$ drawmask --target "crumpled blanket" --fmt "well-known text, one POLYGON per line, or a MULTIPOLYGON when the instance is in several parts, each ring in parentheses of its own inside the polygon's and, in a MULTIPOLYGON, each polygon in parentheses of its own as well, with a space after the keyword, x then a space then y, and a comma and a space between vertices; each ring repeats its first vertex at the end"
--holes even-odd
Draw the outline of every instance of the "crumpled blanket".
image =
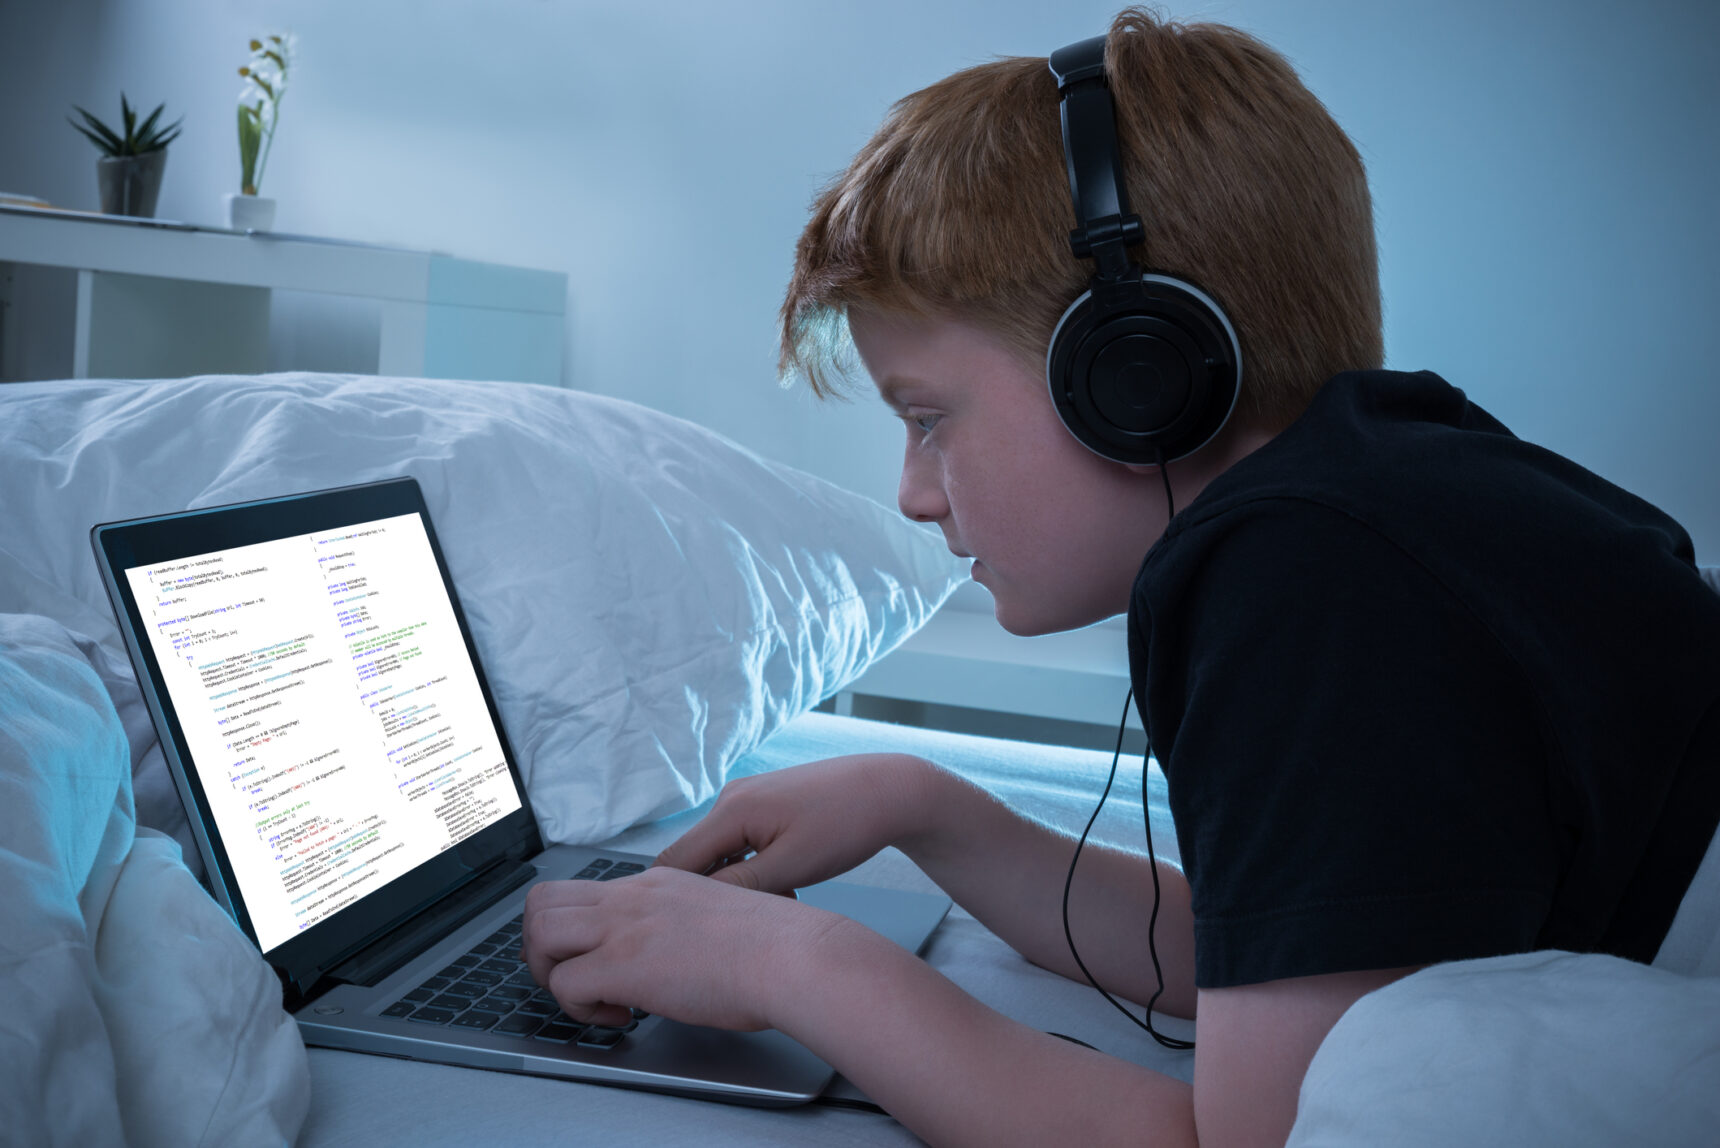
POLYGON ((115 709, 90 661, 100 656, 93 644, 45 618, 0 614, 0 994, 0 1138, 8 1144, 102 1146, 279 1145, 294 1140, 309 1108, 308 1060, 296 1026, 282 1008, 280 986, 253 946, 190 875, 173 840, 134 823, 130 748, 115 709))

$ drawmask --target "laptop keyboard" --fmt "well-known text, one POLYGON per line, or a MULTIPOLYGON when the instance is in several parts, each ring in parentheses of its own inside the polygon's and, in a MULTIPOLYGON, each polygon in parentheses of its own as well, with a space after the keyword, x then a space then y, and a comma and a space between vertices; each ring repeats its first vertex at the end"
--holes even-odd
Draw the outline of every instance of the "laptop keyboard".
MULTIPOLYGON (((525 963, 518 958, 523 917, 517 916, 384 1010, 381 1015, 429 1024, 486 1031, 515 1039, 600 1049, 615 1048, 646 1014, 636 1008, 631 1022, 623 1026, 588 1025, 565 1016, 550 993, 537 985, 525 963)), ((578 880, 611 880, 642 871, 644 864, 596 859, 573 877, 578 880)))

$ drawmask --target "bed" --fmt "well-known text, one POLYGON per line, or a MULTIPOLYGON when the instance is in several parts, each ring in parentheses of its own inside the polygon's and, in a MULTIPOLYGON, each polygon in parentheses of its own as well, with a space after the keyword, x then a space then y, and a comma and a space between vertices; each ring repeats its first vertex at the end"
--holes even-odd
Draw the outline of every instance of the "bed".
MULTIPOLYGON (((917 1142, 888 1117, 829 1104, 775 1112, 303 1047, 260 958, 199 887, 195 852, 91 560, 86 532, 99 521, 410 474, 422 484, 547 838, 653 853, 701 814, 725 779, 845 752, 900 751, 929 756, 1049 823, 1078 832, 1102 786, 1109 754, 917 729, 811 711, 927 622, 964 575, 937 539, 873 503, 752 454, 700 428, 615 399, 522 385, 294 374, 159 381, 67 381, 0 388, 0 970, 11 1007, 0 1021, 0 1140, 23 1144, 527 1145, 556 1143, 857 1145, 917 1142)), ((1305 1081, 1293 1145, 1720 1143, 1720 858, 1712 847, 1653 968, 1604 957, 1538 953, 1434 967, 1362 999, 1328 1036, 1305 1081)), ((1025 1021, 1188 1080, 1193 1056, 1160 1049, 1089 989, 1029 965, 958 908, 936 933, 925 958, 983 1001, 1025 1021)), ((1138 848, 1146 813, 1161 856, 1177 856, 1160 775, 1126 760, 1094 839, 1138 848)), ((929 882, 905 857, 889 851, 849 875, 859 883, 923 889, 929 882)), ((1167 1018, 1164 1028, 1186 1038, 1194 1026, 1167 1018)))

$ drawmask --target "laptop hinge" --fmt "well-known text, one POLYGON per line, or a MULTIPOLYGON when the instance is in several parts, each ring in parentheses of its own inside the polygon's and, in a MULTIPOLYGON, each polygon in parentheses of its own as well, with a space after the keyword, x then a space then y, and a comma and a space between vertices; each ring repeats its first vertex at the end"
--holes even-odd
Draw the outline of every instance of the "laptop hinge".
POLYGON ((474 878, 461 888, 441 899, 327 971, 327 977, 344 983, 372 986, 418 955, 431 944, 465 923, 492 905, 504 895, 535 877, 538 869, 528 861, 501 865, 474 878))

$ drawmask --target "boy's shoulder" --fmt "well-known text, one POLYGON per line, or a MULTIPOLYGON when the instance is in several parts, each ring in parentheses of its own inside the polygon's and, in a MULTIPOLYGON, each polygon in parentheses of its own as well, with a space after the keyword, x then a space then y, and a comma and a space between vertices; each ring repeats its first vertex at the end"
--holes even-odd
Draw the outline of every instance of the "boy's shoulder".
POLYGON ((1674 694, 1720 689, 1720 601, 1696 575, 1688 532, 1660 509, 1557 454, 1519 439, 1455 388, 1433 375, 1373 371, 1334 376, 1297 423, 1215 479, 1172 523, 1145 558, 1135 584, 1130 617, 1145 632, 1232 636, 1241 650, 1255 649, 1258 633, 1298 631, 1317 649, 1336 622, 1366 615, 1407 644, 1437 644, 1460 628, 1519 667, 1536 689, 1559 694, 1587 672, 1599 688, 1636 671, 1644 682, 1683 678, 1674 694))
POLYGON ((1213 481, 1171 525, 1157 550, 1176 551, 1201 536, 1210 541, 1261 513, 1350 520, 1439 572, 1442 553, 1472 569, 1500 572, 1490 559, 1519 553, 1526 530, 1552 545, 1535 562, 1573 561, 1627 533, 1650 530, 1658 550, 1691 565, 1694 551, 1686 531, 1659 509, 1556 453, 1520 439, 1462 391, 1432 372, 1345 371, 1326 382, 1296 422, 1213 481))
POLYGON ((1682 648, 1699 631, 1720 647, 1720 603, 1694 575, 1694 552, 1688 533, 1663 511, 1555 453, 1523 441, 1439 376, 1368 370, 1330 379, 1298 422, 1216 478, 1179 514, 1145 558, 1135 585, 1131 612, 1162 625, 1205 605, 1219 609, 1227 628, 1277 624, 1305 613, 1312 602, 1343 613, 1381 604, 1393 618, 1416 612, 1477 625, 1505 648, 1557 672, 1550 650, 1635 645, 1617 656, 1632 664, 1664 643, 1643 640, 1670 616, 1682 619, 1663 639, 1682 648))

